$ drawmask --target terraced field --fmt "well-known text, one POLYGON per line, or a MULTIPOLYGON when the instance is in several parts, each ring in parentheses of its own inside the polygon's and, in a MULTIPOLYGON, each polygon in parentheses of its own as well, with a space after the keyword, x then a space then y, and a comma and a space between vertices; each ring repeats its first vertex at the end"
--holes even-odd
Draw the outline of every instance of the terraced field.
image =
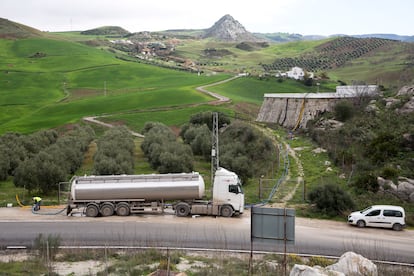
POLYGON ((289 57, 276 59, 272 64, 263 64, 264 70, 269 72, 276 71, 286 71, 295 66, 301 67, 308 71, 314 72, 333 69, 337 68, 345 64, 346 62, 354 60, 364 56, 375 50, 401 43, 393 40, 374 38, 363 38, 341 37, 322 44, 316 47, 314 51, 315 52, 303 54, 297 57, 289 57))

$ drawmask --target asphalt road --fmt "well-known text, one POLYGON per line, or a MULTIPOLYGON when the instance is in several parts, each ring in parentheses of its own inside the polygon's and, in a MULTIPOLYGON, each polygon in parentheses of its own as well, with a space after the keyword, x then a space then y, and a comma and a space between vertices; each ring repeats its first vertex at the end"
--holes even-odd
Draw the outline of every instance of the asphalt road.
MULTIPOLYGON (((80 216, 67 217, 63 214, 57 215, 36 215, 31 213, 30 209, 12 208, 0 208, 0 247, 13 246, 31 246, 38 235, 60 235, 62 245, 104 245, 177 247, 184 248, 201 248, 250 250, 250 213, 248 212, 237 218, 194 217, 180 218, 170 214, 133 215, 128 217, 109 217, 91 218, 80 216)), ((373 260, 396 261, 414 264, 414 230, 406 230, 398 232, 385 229, 366 228, 362 229, 350 226, 345 223, 331 221, 296 218, 295 233, 295 244, 287 246, 287 252, 292 253, 313 254, 335 256, 339 256, 347 251, 353 251, 373 260)), ((267 243, 259 244, 255 242, 253 250, 283 252, 284 244, 274 245, 267 243)), ((52 212, 42 208, 41 212, 52 212)))

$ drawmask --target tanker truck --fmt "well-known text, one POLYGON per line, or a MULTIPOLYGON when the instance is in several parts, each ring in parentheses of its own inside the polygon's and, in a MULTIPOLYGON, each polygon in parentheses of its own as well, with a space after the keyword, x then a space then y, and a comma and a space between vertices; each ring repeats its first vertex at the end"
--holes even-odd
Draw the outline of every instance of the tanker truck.
POLYGON ((244 203, 244 196, 239 178, 235 173, 219 167, 215 172, 212 199, 204 201, 205 185, 202 177, 198 172, 185 173, 130 175, 84 176, 74 176, 71 180, 71 188, 67 208, 67 215, 71 214, 72 210, 82 208, 88 217, 119 215, 120 216, 127 216, 134 213, 155 212, 163 212, 167 202, 171 204, 176 216, 183 217, 194 215, 208 215, 229 217, 243 213, 244 203))

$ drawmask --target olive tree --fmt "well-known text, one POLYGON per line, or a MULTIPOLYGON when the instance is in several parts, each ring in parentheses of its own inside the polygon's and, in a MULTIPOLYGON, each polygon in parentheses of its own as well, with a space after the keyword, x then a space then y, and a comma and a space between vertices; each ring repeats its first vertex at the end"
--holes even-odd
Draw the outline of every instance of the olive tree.
POLYGON ((98 149, 94 157, 94 161, 93 173, 103 175, 118 174, 129 174, 133 173, 134 167, 134 154, 135 144, 132 136, 125 127, 116 127, 106 131, 102 137, 97 141, 98 149))
POLYGON ((90 142, 93 138, 94 134, 92 128, 76 128, 70 132, 66 133, 55 141, 53 135, 42 135, 39 137, 47 137, 42 139, 44 145, 49 144, 49 146, 44 148, 36 153, 32 151, 32 154, 19 164, 15 171, 13 180, 16 186, 26 188, 30 191, 36 190, 46 194, 53 190, 57 189, 57 183, 67 180, 68 176, 73 173, 81 166, 84 152, 90 142), (55 142, 50 144, 53 140, 55 142))
POLYGON ((193 170, 193 154, 189 146, 177 141, 177 138, 170 128, 160 123, 149 122, 144 127, 143 133, 146 135, 142 144, 141 143, 141 148, 148 159, 152 167, 161 173, 190 172, 193 170))

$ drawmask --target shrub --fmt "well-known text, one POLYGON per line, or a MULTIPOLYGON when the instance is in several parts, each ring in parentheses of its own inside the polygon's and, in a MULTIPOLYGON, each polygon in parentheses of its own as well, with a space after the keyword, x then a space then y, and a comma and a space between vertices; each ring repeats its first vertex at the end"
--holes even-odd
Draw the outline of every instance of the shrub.
POLYGON ((335 105, 334 110, 335 118, 340 121, 343 122, 344 122, 353 117, 354 113, 353 110, 353 106, 351 102, 346 100, 342 101, 340 101, 335 105))
POLYGON ((379 188, 379 185, 377 180, 377 176, 372 172, 363 172, 359 174, 358 174, 355 179, 353 183, 354 186, 363 191, 368 191, 377 192, 379 188))
POLYGON ((311 256, 308 261, 307 265, 312 267, 314 266, 318 266, 325 267, 331 265, 335 263, 335 261, 333 260, 318 256, 311 256))
POLYGON ((53 260, 55 260, 56 256, 58 252, 61 241, 61 239, 59 235, 50 235, 50 234, 46 237, 42 234, 40 232, 34 241, 34 248, 38 251, 39 257, 46 261, 53 260))
POLYGON ((397 177, 399 172, 397 168, 392 167, 388 166, 387 166, 382 169, 382 174, 381 174, 384 178, 389 179, 395 178, 397 177))
POLYGON ((338 185, 332 184, 326 184, 316 188, 309 193, 309 199, 312 203, 316 204, 317 209, 325 213, 330 216, 341 215, 343 212, 354 208, 354 203, 348 193, 342 189, 338 185))

